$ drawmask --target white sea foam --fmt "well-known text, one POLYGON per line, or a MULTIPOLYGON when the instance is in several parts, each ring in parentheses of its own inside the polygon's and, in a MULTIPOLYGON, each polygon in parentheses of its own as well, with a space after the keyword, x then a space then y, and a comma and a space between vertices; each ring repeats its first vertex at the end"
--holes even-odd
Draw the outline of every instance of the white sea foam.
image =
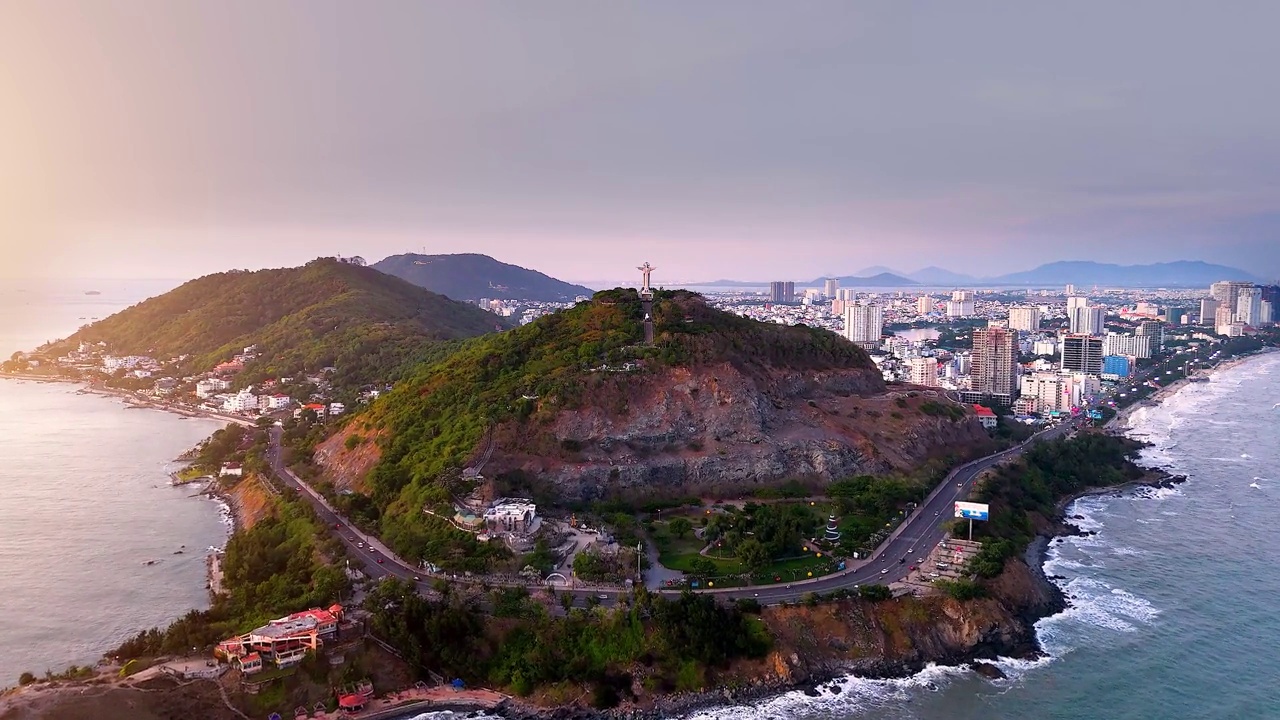
POLYGON ((472 711, 462 712, 454 712, 451 710, 435 710, 410 717, 405 720, 455 720, 459 717, 470 717, 475 720, 502 720, 499 716, 486 714, 486 712, 482 712, 478 715, 471 715, 472 711))
POLYGON ((685 716, 687 720, 769 720, 793 717, 801 713, 825 712, 836 713, 846 712, 851 709, 867 709, 905 701, 920 691, 936 691, 953 679, 972 672, 966 667, 954 667, 930 665, 910 678, 887 680, 876 680, 854 677, 846 677, 818 686, 819 696, 811 696, 799 691, 790 692, 749 706, 737 705, 707 709, 685 716), (838 685, 839 693, 833 693, 828 688, 838 685))

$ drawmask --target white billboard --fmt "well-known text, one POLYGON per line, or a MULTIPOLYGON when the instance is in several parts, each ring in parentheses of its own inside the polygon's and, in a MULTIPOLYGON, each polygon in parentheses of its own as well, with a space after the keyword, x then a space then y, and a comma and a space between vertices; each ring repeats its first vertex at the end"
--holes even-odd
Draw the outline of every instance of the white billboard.
POLYGON ((983 521, 988 520, 989 512, 989 505, 985 504, 956 501, 955 504, 954 517, 958 518, 983 521))

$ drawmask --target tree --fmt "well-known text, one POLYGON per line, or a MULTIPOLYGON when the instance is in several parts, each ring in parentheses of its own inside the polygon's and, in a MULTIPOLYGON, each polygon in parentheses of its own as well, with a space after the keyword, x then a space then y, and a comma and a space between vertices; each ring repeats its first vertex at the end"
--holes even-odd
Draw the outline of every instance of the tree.
POLYGON ((754 538, 748 538, 740 543, 736 550, 736 555, 751 571, 756 572, 767 566, 771 560, 770 554, 763 544, 754 538))
POLYGON ((716 564, 708 558, 700 556, 690 561, 689 566, 692 574, 704 577, 714 574, 717 569, 716 564))
POLYGON ((678 538, 682 539, 692 531, 692 524, 686 517, 677 517, 669 522, 668 527, 669 531, 678 538))
POLYGON ((892 591, 887 586, 878 584, 863 586, 859 588, 859 593, 863 599, 871 601, 880 601, 892 599, 892 591))

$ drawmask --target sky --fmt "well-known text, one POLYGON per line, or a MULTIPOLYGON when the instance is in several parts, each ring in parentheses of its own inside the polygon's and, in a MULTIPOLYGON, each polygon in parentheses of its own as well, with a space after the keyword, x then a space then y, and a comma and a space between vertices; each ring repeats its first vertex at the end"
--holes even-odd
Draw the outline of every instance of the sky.
POLYGON ((643 260, 659 268, 658 280, 809 278, 882 264, 908 272, 931 264, 984 277, 1064 259, 1128 263, 1199 259, 1280 277, 1280 41, 1280 2, 748 2, 484 2, 477 0, 417 2, 65 2, 0 2, 0 277, 192 277, 226 269, 294 265, 320 255, 479 252, 575 281, 629 277, 643 260))

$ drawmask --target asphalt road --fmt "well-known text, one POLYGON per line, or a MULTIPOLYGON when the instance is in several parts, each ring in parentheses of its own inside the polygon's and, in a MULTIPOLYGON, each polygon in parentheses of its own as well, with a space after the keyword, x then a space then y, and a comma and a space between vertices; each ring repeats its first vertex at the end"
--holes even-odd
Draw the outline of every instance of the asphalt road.
MULTIPOLYGON (((981 472, 1002 461, 1020 454, 1027 445, 1059 437, 1077 428, 1082 421, 1072 420, 1040 432, 1021 445, 968 463, 954 470, 868 559, 848 562, 849 569, 840 573, 794 583, 708 591, 727 598, 754 598, 763 604, 798 601, 811 591, 824 593, 865 584, 887 584, 903 579, 914 565, 945 537, 943 524, 953 519, 954 502, 967 496, 975 479, 981 472)), ((375 579, 391 576, 416 582, 421 591, 429 590, 429 578, 420 570, 400 560, 379 542, 350 527, 345 518, 338 515, 325 499, 300 480, 283 462, 280 442, 282 428, 271 427, 268 460, 277 477, 309 502, 321 520, 346 546, 349 556, 363 564, 363 572, 375 579)), ((597 589, 557 590, 575 595, 575 605, 585 605, 591 597, 605 605, 612 605, 630 591, 597 589)), ((679 593, 673 589, 662 593, 679 593)))
POLYGON ((1062 423, 1039 433, 1020 445, 966 464, 954 470, 868 559, 849 562, 849 569, 844 572, 790 584, 762 586, 719 591, 724 596, 735 598, 755 598, 763 604, 798 601, 809 592, 826 592, 868 584, 887 584, 901 580, 908 574, 910 567, 928 554, 946 535, 942 525, 953 520, 954 502, 963 498, 972 490, 974 479, 983 471, 1002 461, 1020 454, 1026 446, 1038 442, 1057 438, 1077 428, 1077 421, 1062 423))

